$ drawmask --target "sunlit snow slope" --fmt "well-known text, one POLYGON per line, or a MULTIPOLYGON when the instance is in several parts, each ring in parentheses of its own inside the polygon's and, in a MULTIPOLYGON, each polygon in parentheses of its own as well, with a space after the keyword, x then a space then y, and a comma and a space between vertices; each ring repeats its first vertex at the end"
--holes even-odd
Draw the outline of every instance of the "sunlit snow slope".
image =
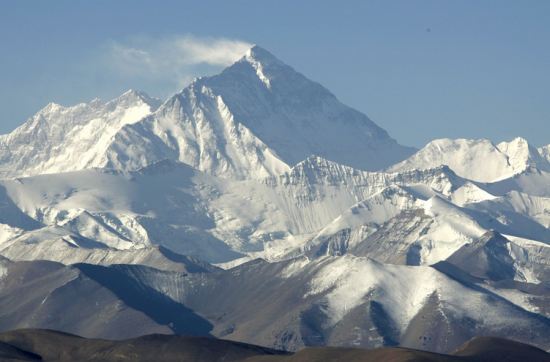
POLYGON ((34 175, 44 173, 56 173, 95 167, 108 166, 107 152, 110 145, 118 132, 126 125, 136 123, 145 116, 155 111, 160 105, 160 101, 152 98, 143 93, 135 91, 129 91, 117 99, 105 104, 96 99, 89 104, 81 104, 68 108, 52 103, 31 118, 23 125, 10 134, 0 136, 0 173, 4 178, 8 177, 34 175))

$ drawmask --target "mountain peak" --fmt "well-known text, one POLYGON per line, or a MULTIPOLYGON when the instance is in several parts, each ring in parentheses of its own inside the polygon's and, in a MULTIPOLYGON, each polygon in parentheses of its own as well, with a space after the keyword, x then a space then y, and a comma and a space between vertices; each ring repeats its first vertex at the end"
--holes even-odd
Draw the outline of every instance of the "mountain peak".
POLYGON ((478 239, 474 242, 477 243, 486 244, 491 241, 494 241, 499 242, 505 244, 509 242, 509 240, 504 237, 497 231, 493 229, 489 229, 478 239))
POLYGON ((53 102, 51 102, 38 112, 38 114, 43 113, 50 113, 55 111, 59 109, 64 109, 65 107, 53 102))
POLYGON ((518 137, 509 142, 503 142, 497 145, 497 147, 502 153, 508 155, 509 163, 513 168, 515 173, 520 173, 529 168, 535 168, 544 171, 550 171, 550 164, 547 159, 543 157, 539 151, 533 147, 524 139, 520 137, 518 137))
POLYGON ((151 98, 147 93, 140 91, 132 89, 130 89, 121 95, 119 98, 127 97, 146 98, 151 98))
POLYGON ((490 141, 486 139, 477 140, 461 139, 439 139, 431 142, 418 152, 408 159, 387 169, 388 172, 399 172, 412 169, 425 169, 432 168, 442 165, 448 165, 458 176, 480 182, 490 182, 503 177, 509 177, 514 174, 513 169, 508 162, 508 157, 504 154, 490 141), (476 162, 468 162, 464 160, 476 160, 476 162))
POLYGON ((528 144, 527 140, 523 139, 525 138, 519 137, 517 137, 513 139, 510 143, 522 145, 524 144, 528 144))
POLYGON ((138 91, 131 89, 123 94, 117 98, 107 103, 106 106, 109 109, 113 110, 119 107, 128 108, 138 106, 144 104, 150 107, 150 112, 154 112, 160 107, 162 103, 159 99, 150 97, 149 95, 144 92, 138 91))
POLYGON ((486 232, 471 244, 467 244, 463 246, 450 256, 446 261, 468 272, 473 276, 485 279, 496 281, 507 279, 513 280, 516 274, 514 266, 514 261, 507 246, 509 240, 504 237, 498 232, 491 229, 486 232))
POLYGON ((271 62, 275 62, 282 63, 281 61, 276 58, 276 57, 266 50, 262 48, 257 45, 255 45, 249 49, 245 54, 244 59, 248 60, 249 61, 251 60, 256 61, 262 63, 271 62))

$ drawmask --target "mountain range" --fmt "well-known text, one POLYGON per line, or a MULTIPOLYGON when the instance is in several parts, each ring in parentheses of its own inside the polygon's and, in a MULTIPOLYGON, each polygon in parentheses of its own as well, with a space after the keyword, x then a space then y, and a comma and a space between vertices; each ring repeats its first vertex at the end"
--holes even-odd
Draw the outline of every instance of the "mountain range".
POLYGON ((536 149, 520 138, 494 145, 490 140, 436 139, 420 150, 400 145, 365 115, 340 103, 327 89, 302 75, 256 45, 239 60, 217 75, 199 78, 163 103, 139 91, 130 91, 105 104, 98 100, 68 108, 51 103, 11 134, 0 136, 0 250, 2 272, 0 329, 47 328, 94 338, 125 339, 153 333, 190 334, 234 340, 293 352, 307 346, 384 347, 402 346, 447 354, 475 336, 492 335, 550 349, 550 145, 536 149))

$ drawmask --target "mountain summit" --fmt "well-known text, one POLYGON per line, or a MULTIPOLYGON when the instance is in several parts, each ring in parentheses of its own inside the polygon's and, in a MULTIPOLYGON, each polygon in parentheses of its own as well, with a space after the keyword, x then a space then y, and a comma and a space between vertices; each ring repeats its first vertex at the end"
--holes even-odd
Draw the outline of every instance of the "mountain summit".
POLYGON ((132 92, 103 106, 97 101, 67 109, 51 104, 10 135, 4 135, 0 140, 0 170, 5 177, 12 177, 75 170, 93 167, 103 167, 127 170, 135 170, 162 159, 174 159, 211 174, 230 179, 245 179, 263 177, 281 173, 313 154, 349 166, 364 170, 377 170, 400 161, 411 155, 414 149, 401 146, 365 115, 342 104, 326 89, 316 82, 311 81, 258 46, 254 46, 238 61, 217 75, 199 78, 179 93, 171 97, 161 106, 142 93, 132 92), (28 141, 35 143, 29 148, 28 141))

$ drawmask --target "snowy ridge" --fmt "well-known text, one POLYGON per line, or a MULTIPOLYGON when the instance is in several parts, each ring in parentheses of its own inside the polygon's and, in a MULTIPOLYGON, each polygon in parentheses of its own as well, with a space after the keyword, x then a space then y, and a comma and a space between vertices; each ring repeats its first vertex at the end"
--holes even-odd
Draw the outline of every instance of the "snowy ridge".
POLYGON ((343 319, 345 315, 363 303, 365 296, 382 304, 386 313, 394 322, 401 334, 405 333, 412 320, 428 301, 430 296, 436 294, 441 303, 439 307, 445 309, 451 319, 470 318, 478 323, 491 325, 495 328, 509 324, 514 320, 524 328, 528 328, 528 322, 519 320, 513 306, 506 306, 506 302, 495 301, 499 306, 495 308, 482 293, 472 291, 431 268, 425 267, 410 267, 386 265, 367 259, 344 256, 324 265, 310 282, 310 291, 305 296, 330 290, 329 294, 325 296, 327 320, 328 325, 334 325, 343 319))
POLYGON ((459 206, 462 206, 466 204, 474 203, 482 201, 489 200, 496 198, 497 197, 492 195, 478 186, 471 182, 467 182, 459 188, 452 193, 451 199, 453 203, 459 206))
POLYGON ((73 107, 67 108, 51 103, 11 134, 0 136, 0 171, 3 178, 7 178, 49 173, 63 172, 94 167, 102 167, 106 166, 105 152, 116 133, 125 125, 137 122, 157 109, 160 105, 159 101, 151 98, 144 93, 133 91, 128 91, 116 100, 103 104, 97 99, 88 104, 80 104, 73 107))
POLYGON ((486 201, 482 201, 468 205, 467 207, 471 208, 489 210, 496 212, 513 213, 518 213, 538 223, 547 229, 550 228, 550 198, 533 196, 520 192, 514 190, 501 197, 491 199, 486 201))
POLYGON ((497 196, 502 196, 512 191, 516 191, 526 193, 533 196, 544 197, 548 197, 550 194, 550 173, 536 169, 529 168, 524 171, 509 178, 501 180, 485 185, 484 184, 484 189, 491 194, 497 196))
MULTIPOLYGON (((519 207, 504 215, 485 212, 493 206, 481 203, 497 197, 487 193, 499 184, 482 184, 470 182, 457 176, 445 165, 429 170, 414 170, 391 174, 361 171, 316 157, 310 157, 285 173, 257 180, 232 181, 203 173, 184 163, 165 159, 135 172, 117 172, 101 170, 90 170, 52 175, 44 175, 3 182, 11 208, 36 223, 32 230, 42 227, 37 225, 56 225, 81 239, 92 240, 106 246, 121 249, 160 244, 177 252, 217 263, 226 263, 242 257, 271 259, 299 255, 343 230, 352 229, 370 223, 383 224, 403 210, 422 207, 429 198, 446 207, 436 218, 440 225, 412 242, 421 247, 421 264, 429 264, 442 260, 464 244, 468 243, 490 228, 496 228, 503 233, 545 242, 550 241, 550 234, 537 222, 528 223, 533 216, 545 223, 544 202, 534 212, 522 214, 519 207), (480 212, 468 216, 451 202, 472 207, 480 212), (466 215, 458 219, 444 215, 466 215), (497 220, 496 225, 488 222, 493 219, 497 220), (468 231, 475 224, 475 232, 468 231)), ((19 239, 27 231, 10 228, 4 241, 19 239)), ((12 226, 18 227, 18 223, 8 222, 12 226)), ((513 183, 518 190, 523 186, 513 183)))
MULTIPOLYGON (((14 261, 47 260, 67 264, 84 263, 107 266, 115 264, 143 265, 165 270, 180 272, 205 272, 217 269, 199 260, 178 255, 157 246, 120 250, 112 248, 101 247, 83 244, 83 240, 77 236, 71 235, 51 235, 43 240, 30 243, 26 240, 17 239, 0 246, 0 255, 14 261)), ((62 234, 61 230, 57 231, 62 234)))
MULTIPOLYGON (((366 199, 383 190, 393 183, 411 185, 407 190, 418 197, 423 182, 447 193, 463 181, 444 168, 387 175, 359 171, 315 158, 318 165, 324 164, 326 168, 302 168, 307 162, 296 167, 291 173, 270 179, 238 181, 230 181, 202 173, 185 164, 169 160, 160 161, 133 173, 86 170, 61 174, 37 176, 2 182, 7 191, 6 200, 12 203, 12 208, 37 224, 55 225, 107 246, 123 249, 139 245, 161 244, 180 253, 191 255, 215 262, 226 262, 245 253, 255 256, 273 257, 294 246, 322 229, 359 201, 366 199), (230 248, 239 253, 227 253, 230 248)), ((384 193, 372 202, 384 202, 384 193)))
POLYGON ((67 109, 57 105, 51 104, 10 135, 0 138, 0 167, 5 177, 24 176, 101 167, 132 171, 166 158, 186 163, 204 172, 231 180, 242 180, 280 174, 312 154, 360 169, 373 171, 386 167, 411 155, 416 150, 398 145, 387 133, 364 115, 342 104, 327 90, 318 84, 309 80, 259 47, 254 46, 240 60, 217 75, 199 78, 186 88, 166 101, 160 108, 158 102, 141 93, 131 91, 103 106, 98 100, 67 109))
POLYGON ((397 186, 390 186, 367 199, 355 205, 345 212, 331 223, 325 228, 321 230, 318 236, 331 235, 345 228, 354 228, 368 222, 372 222, 380 224, 387 221, 398 214, 403 210, 421 206, 424 204, 397 186))

